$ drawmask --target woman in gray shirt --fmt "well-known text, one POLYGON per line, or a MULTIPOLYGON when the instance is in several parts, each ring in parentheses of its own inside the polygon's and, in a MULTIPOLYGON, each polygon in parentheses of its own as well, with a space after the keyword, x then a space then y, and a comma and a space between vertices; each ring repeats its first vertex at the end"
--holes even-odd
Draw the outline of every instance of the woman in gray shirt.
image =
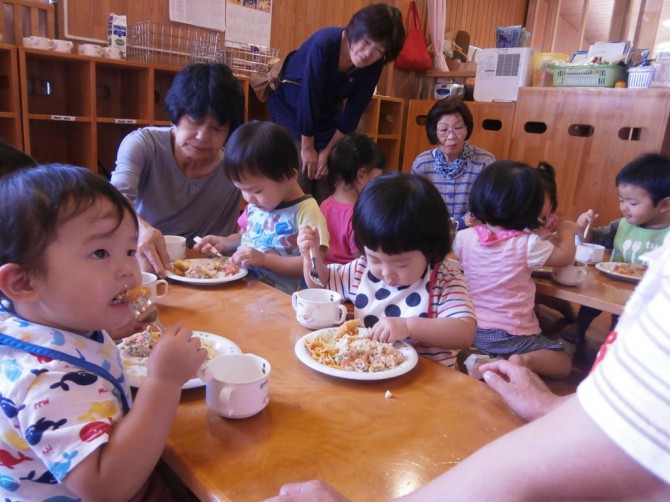
POLYGON ((186 237, 190 247, 196 235, 228 235, 236 231, 236 220, 239 214, 240 192, 223 174, 223 147, 229 136, 244 121, 244 96, 237 80, 227 66, 220 64, 193 64, 178 72, 166 97, 166 109, 172 123, 172 127, 148 127, 136 130, 124 138, 117 153, 116 167, 110 181, 133 203, 140 220, 138 255, 142 268, 164 277, 169 260, 163 235, 180 235, 186 237))

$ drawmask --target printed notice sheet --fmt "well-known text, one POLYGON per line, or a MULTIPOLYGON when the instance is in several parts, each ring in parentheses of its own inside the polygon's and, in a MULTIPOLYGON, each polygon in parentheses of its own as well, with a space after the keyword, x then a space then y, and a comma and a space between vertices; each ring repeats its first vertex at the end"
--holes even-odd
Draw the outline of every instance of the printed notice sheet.
POLYGON ((226 40, 268 47, 270 46, 271 18, 272 4, 271 0, 227 0, 228 5, 226 12, 226 40))
POLYGON ((218 31, 226 31, 226 2, 223 0, 169 0, 169 17, 171 21, 179 22, 211 29, 218 31))

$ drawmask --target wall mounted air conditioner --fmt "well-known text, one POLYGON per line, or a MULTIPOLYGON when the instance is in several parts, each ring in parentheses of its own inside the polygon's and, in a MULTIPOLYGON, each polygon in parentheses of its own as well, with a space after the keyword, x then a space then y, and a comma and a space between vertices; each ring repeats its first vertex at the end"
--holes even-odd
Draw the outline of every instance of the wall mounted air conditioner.
POLYGON ((532 85, 532 55, 535 51, 530 48, 496 48, 494 49, 480 49, 477 53, 477 65, 474 95, 475 101, 516 101, 519 87, 532 85))

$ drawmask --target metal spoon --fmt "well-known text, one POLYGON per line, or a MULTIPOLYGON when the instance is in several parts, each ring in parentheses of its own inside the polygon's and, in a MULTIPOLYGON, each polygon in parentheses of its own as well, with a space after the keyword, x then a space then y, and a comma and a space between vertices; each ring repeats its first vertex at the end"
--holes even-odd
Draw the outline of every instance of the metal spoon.
POLYGON ((319 277, 318 271, 315 258, 312 250, 310 248, 310 256, 312 267, 309 273, 311 279, 317 286, 321 287, 325 287, 321 281, 319 277))
POLYGON ((166 329, 158 319, 158 310, 156 306, 150 299, 145 296, 140 296, 128 303, 128 306, 132 313, 139 322, 154 325, 161 333, 166 329))

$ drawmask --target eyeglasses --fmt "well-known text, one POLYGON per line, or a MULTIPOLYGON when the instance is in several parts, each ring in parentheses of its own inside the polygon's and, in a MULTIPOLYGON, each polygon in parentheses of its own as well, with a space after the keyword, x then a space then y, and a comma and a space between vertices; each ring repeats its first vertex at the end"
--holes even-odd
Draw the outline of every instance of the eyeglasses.
POLYGON ((458 127, 448 128, 443 128, 445 129, 439 128, 438 127, 437 132, 442 135, 448 136, 452 134, 458 136, 462 134, 467 130, 467 126, 456 126, 458 127))

